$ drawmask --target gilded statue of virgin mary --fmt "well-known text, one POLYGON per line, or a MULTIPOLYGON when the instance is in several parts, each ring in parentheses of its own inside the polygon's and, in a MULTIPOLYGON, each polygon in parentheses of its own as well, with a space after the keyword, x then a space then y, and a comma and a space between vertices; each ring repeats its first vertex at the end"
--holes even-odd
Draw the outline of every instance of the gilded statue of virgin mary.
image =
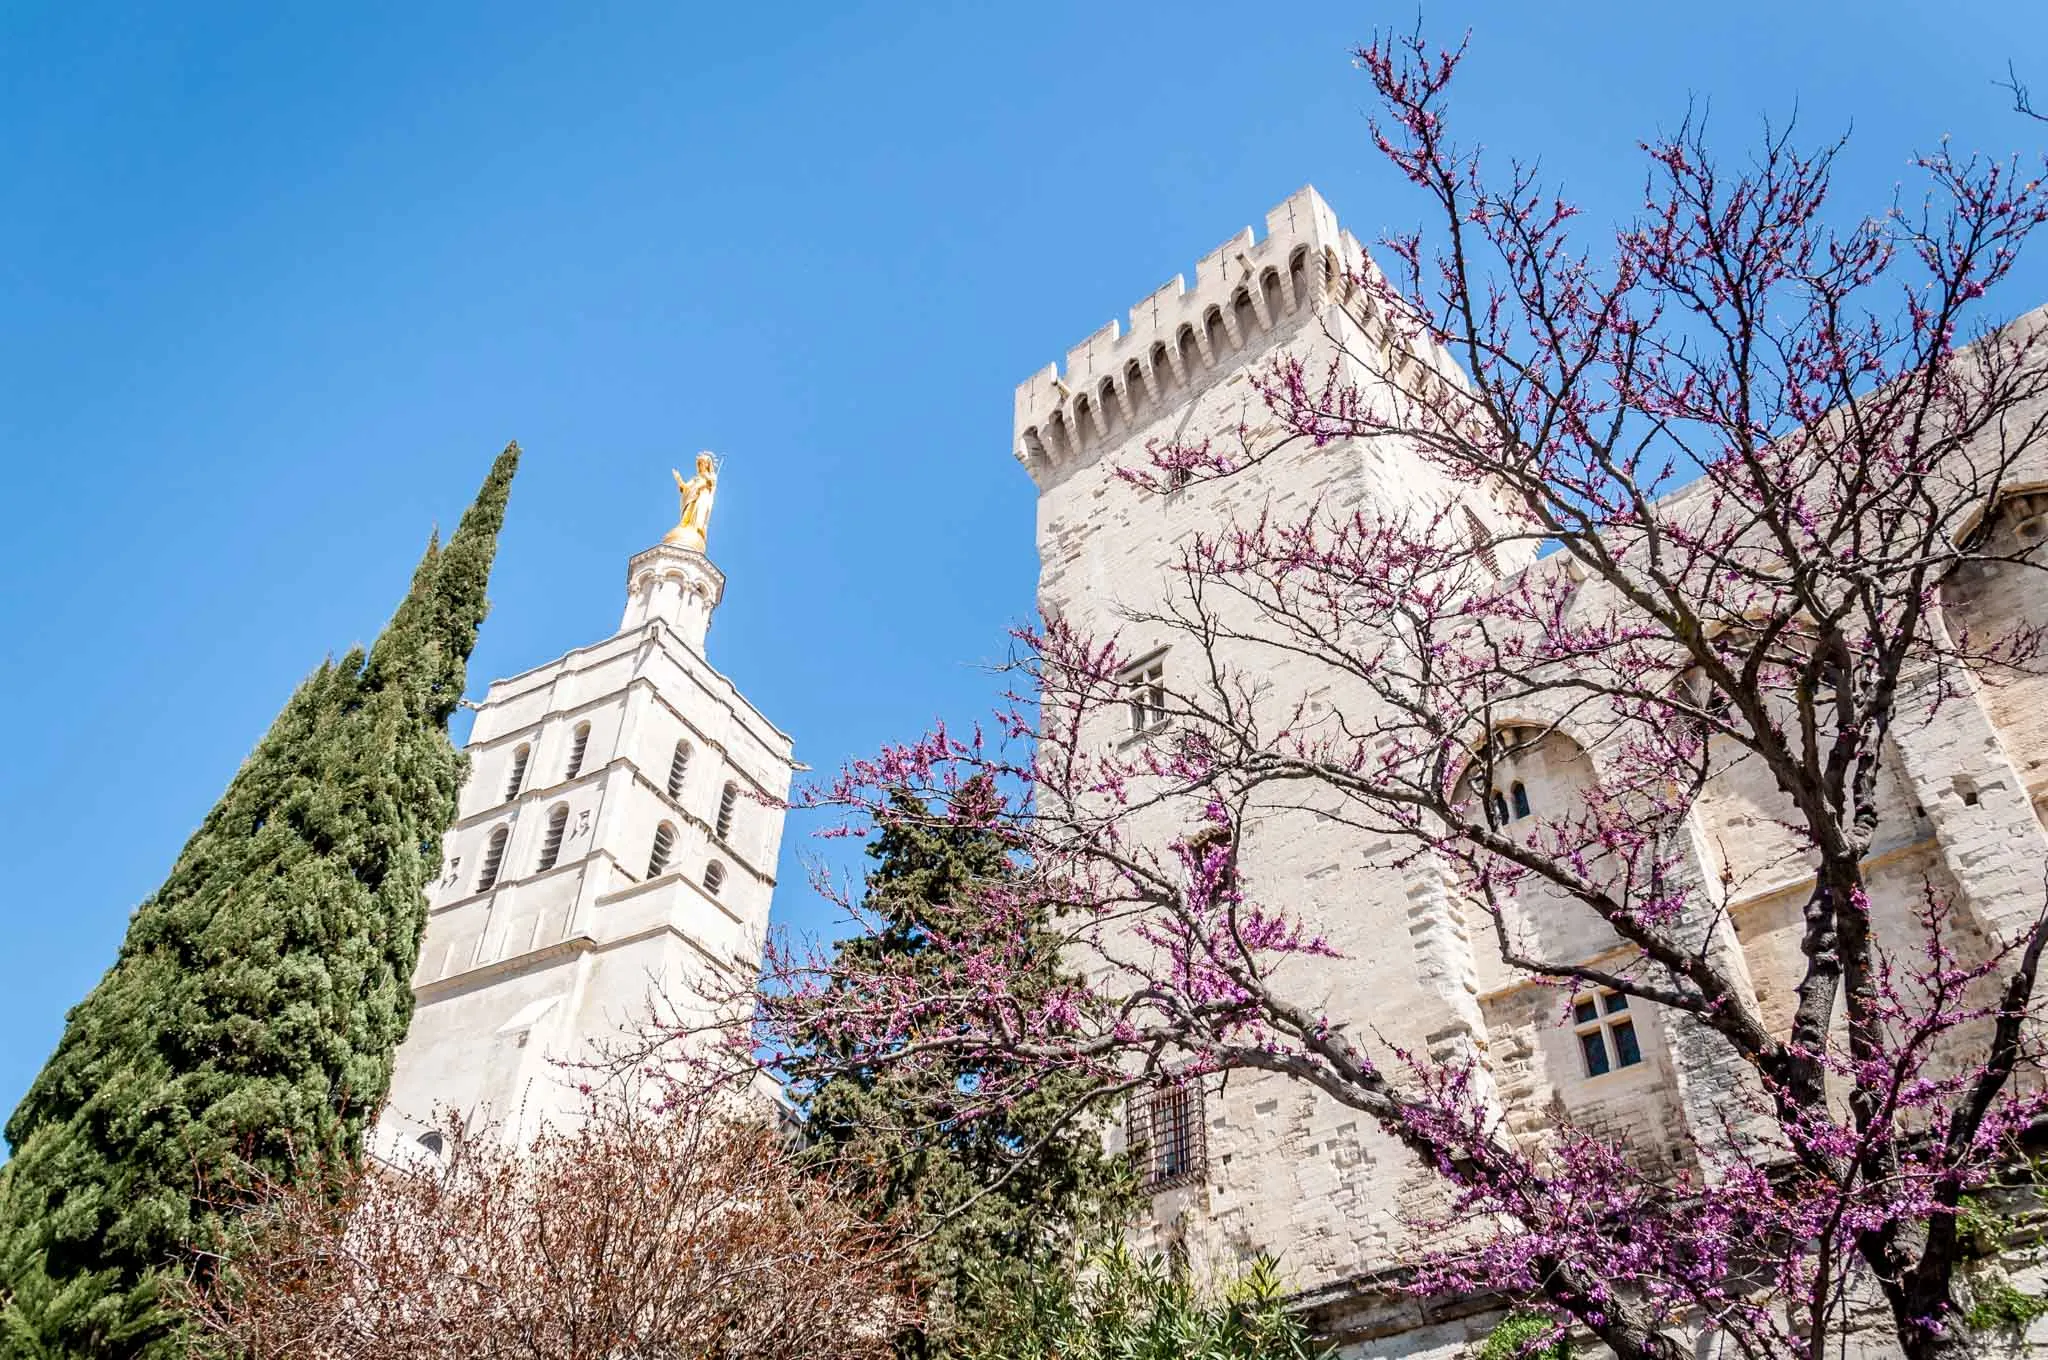
POLYGON ((707 451, 699 454, 696 460, 696 475, 686 480, 678 470, 671 469, 680 498, 679 523, 664 536, 663 542, 701 552, 706 550, 708 525, 718 479, 717 459, 707 451))

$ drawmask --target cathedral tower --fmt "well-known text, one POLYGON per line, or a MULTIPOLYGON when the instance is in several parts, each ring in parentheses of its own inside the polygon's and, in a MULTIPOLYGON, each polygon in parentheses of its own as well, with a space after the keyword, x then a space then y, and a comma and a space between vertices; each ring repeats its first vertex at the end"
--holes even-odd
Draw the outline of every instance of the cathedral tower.
POLYGON ((707 453, 693 478, 676 477, 684 508, 678 528, 628 562, 626 605, 619 632, 546 664, 493 683, 477 709, 469 743, 471 769, 429 898, 430 914, 415 984, 416 1012, 397 1065, 376 1148, 387 1157, 439 1146, 435 1122, 449 1109, 498 1125, 508 1141, 520 1141, 579 1104, 559 1064, 586 1058, 645 1019, 653 996, 684 1004, 706 980, 746 984, 759 968, 793 763, 791 739, 761 715, 705 657, 705 638, 725 580, 704 549, 717 462, 707 453))

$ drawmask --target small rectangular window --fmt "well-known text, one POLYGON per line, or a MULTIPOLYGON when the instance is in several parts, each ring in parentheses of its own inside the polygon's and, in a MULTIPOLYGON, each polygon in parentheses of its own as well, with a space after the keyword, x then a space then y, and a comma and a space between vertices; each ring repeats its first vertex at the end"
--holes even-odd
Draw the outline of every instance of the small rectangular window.
POLYGON ((1164 655, 1160 654, 1126 669, 1118 678, 1126 696, 1130 734, 1140 735, 1164 725, 1167 719, 1167 694, 1164 682, 1164 655))
POLYGON ((1598 993, 1577 998, 1573 1005, 1574 1028, 1587 1077, 1597 1077, 1618 1069, 1642 1064, 1643 1059, 1632 1017, 1628 1013, 1628 999, 1625 994, 1603 989, 1598 993))

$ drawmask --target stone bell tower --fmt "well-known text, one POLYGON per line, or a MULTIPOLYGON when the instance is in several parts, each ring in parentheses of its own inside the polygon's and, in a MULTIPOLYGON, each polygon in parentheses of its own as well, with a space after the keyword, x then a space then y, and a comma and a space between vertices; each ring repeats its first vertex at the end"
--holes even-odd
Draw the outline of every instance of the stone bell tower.
POLYGON ((705 453, 693 478, 676 475, 682 513, 675 530, 628 562, 626 607, 617 633, 490 686, 477 711, 467 749, 472 765, 429 897, 429 921, 414 984, 416 1010, 373 1146, 388 1158, 438 1149, 447 1112, 494 1124, 508 1141, 523 1141, 547 1122, 573 1117, 581 1101, 563 1064, 589 1060, 643 1023, 655 998, 686 1010, 707 988, 749 983, 759 968, 793 763, 791 739, 761 715, 705 657, 706 634, 726 580, 707 554, 707 528, 718 463, 705 453))

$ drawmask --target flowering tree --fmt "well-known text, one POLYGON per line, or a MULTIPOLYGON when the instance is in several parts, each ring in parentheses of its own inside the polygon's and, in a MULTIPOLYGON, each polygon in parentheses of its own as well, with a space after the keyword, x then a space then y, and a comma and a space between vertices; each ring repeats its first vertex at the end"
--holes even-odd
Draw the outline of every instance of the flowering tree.
POLYGON ((892 1242, 826 1183, 795 1171, 792 1151, 773 1129, 710 1115, 643 1116, 613 1110, 574 1133, 550 1132, 522 1151, 459 1125, 438 1156, 407 1167, 372 1166, 332 1196, 313 1186, 281 1186, 260 1198, 225 1252, 183 1293, 200 1352, 265 1360, 442 1360, 446 1357, 528 1357, 532 1360, 623 1360, 627 1357, 717 1356, 730 1360, 809 1354, 887 1356, 891 1334, 907 1320, 892 1242))
POLYGON ((1974 633, 1941 607, 1956 573, 2040 566, 1989 513, 2048 457, 2048 342, 2037 319, 1994 330, 1975 317, 2048 210, 2040 183, 2007 164, 1926 156, 1926 200, 1839 225, 1828 213, 1832 157, 1776 136, 1732 172, 1712 158, 1696 121, 1650 144, 1644 206, 1596 255, 1569 207, 1518 163, 1498 174, 1451 138, 1446 96, 1461 55, 1390 37, 1356 54, 1380 97, 1377 146, 1433 208, 1434 231, 1383 242, 1391 273, 1366 264, 1335 284, 1340 304, 1370 322, 1326 368, 1283 356, 1264 375, 1274 435, 1157 446, 1121 476, 1142 491, 1231 479, 1307 448, 1387 445, 1431 470, 1445 493, 1420 508, 1263 514, 1196 537, 1182 550, 1165 604, 1127 611, 1131 633, 1174 642, 1175 673, 1133 700, 1126 645, 1055 614, 1025 638, 1023 690, 992 738, 941 731, 853 766, 818 797, 859 823, 999 817, 1021 872, 981 893, 934 977, 779 947, 747 1042, 781 1054, 805 1034, 871 1068, 986 1068, 978 1106, 995 1110, 1056 1074, 1083 1073, 1111 1095, 1169 1073, 1276 1072, 1365 1114, 1442 1177, 1441 1248, 1411 1276, 1417 1290, 1491 1289, 1532 1297, 1627 1357, 1688 1358, 1691 1328, 1710 1325, 1746 1354, 1818 1357, 1857 1299, 1878 1300, 1912 1360, 1972 1354, 1956 1212, 2044 1109, 2033 993, 2043 939, 2042 886, 1932 884, 1880 931, 1870 852, 1906 813, 1887 792, 1905 740, 1966 703, 1980 676, 2028 671, 2041 639, 2028 627, 1974 633), (1734 1111, 1677 1173, 1581 1130, 1513 1125, 1473 1038, 1404 1047, 1325 1003, 1317 967, 1335 951, 1255 853, 1260 822, 1289 810, 1440 876, 1510 970, 1573 994, 1603 988, 1662 1018, 1691 1077, 1723 1086, 1734 1111), (1811 877, 1783 1013, 1760 1004, 1699 819, 1702 804, 1735 771, 1761 779, 1811 877), (1586 755, 1588 776, 1568 804, 1529 817, 1505 795, 1518 758, 1567 735, 1586 755), (1050 914, 1085 981, 1021 988, 1034 928, 1050 914), (1542 922, 1575 915, 1599 928, 1600 948, 1560 947, 1542 922), (1505 509, 1505 525, 1474 544, 1465 496, 1505 509), (1143 740, 1122 740, 1133 701, 1150 709, 1143 740))

